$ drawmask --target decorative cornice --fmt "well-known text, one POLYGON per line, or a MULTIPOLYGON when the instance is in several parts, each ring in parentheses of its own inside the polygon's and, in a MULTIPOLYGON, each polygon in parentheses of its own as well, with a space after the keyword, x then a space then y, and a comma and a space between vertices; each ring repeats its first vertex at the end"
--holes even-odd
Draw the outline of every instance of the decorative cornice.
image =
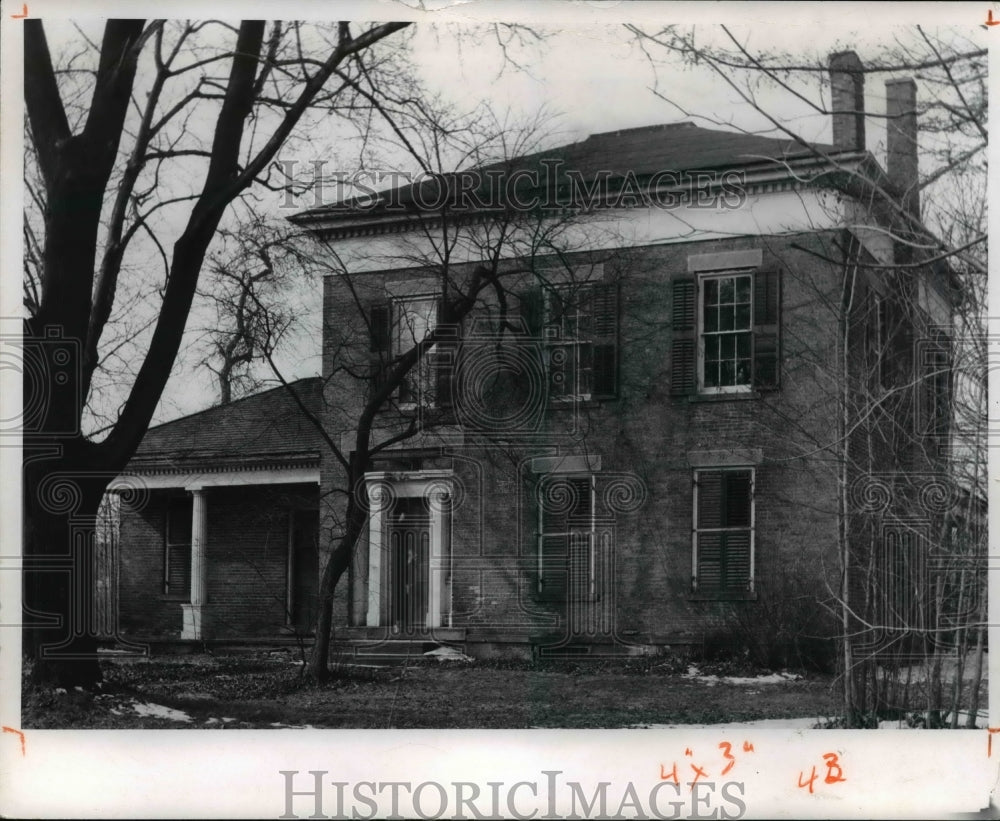
MULTIPOLYGON (((740 192, 746 195, 765 195, 822 187, 822 179, 838 172, 852 171, 872 160, 867 152, 840 152, 832 157, 808 156, 784 160, 755 159, 751 162, 736 163, 707 180, 698 183, 666 184, 638 192, 654 198, 681 197, 689 201, 702 192, 732 195, 736 181, 727 175, 736 173, 740 192)), ((479 224, 509 214, 509 209, 493 206, 466 209, 456 208, 444 214, 440 211, 423 212, 409 208, 390 212, 373 207, 369 210, 335 206, 294 215, 292 221, 326 239, 346 239, 393 235, 438 228, 446 222, 453 225, 479 224)), ((551 218, 563 218, 577 214, 609 210, 637 210, 654 207, 640 204, 630 205, 621 201, 633 195, 626 191, 611 190, 601 199, 578 204, 554 202, 536 207, 532 213, 551 218)), ((535 192, 543 199, 545 192, 535 192)))
POLYGON ((122 475, 153 476, 164 476, 186 474, 193 472, 228 473, 318 468, 321 456, 316 451, 241 456, 236 456, 220 453, 189 455, 150 454, 133 458, 122 475))

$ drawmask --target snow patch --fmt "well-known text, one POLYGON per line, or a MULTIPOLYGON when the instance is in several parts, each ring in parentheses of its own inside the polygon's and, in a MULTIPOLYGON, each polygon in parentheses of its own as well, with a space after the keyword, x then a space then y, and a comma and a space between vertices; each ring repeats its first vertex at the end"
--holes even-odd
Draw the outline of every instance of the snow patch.
POLYGON ((814 717, 766 719, 742 722, 731 722, 716 724, 644 724, 630 725, 630 729, 664 729, 668 730, 693 729, 731 730, 752 728, 761 729, 816 729, 821 722, 814 717))
POLYGON ((748 685, 779 684, 802 679, 801 675, 790 673, 782 672, 765 675, 748 677, 703 675, 695 665, 690 665, 684 677, 698 681, 710 686, 715 686, 721 683, 736 685, 748 685))
MULTIPOLYGON (((923 713, 908 713, 905 718, 878 721, 878 729, 923 729, 923 713)), ((976 727, 986 727, 988 723, 988 711, 981 710, 976 713, 976 727)), ((961 728, 965 728, 970 711, 959 711, 957 726, 961 728)), ((951 712, 944 712, 943 717, 946 726, 950 726, 951 718, 951 712)))
POLYGON ((180 710, 152 703, 147 703, 133 702, 131 706, 134 712, 139 715, 165 719, 183 722, 191 722, 192 718, 186 713, 180 710))
POLYGON ((439 661, 450 661, 473 662, 472 658, 459 651, 454 648, 446 646, 441 646, 422 654, 426 657, 431 657, 435 658, 439 661))

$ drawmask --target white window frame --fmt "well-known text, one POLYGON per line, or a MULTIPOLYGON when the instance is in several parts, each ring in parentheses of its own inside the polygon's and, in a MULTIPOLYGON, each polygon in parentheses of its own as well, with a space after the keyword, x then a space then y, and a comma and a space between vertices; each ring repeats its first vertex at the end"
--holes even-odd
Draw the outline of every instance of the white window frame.
POLYGON ((544 335, 544 346, 545 368, 550 381, 549 400, 553 402, 570 402, 587 401, 592 397, 593 377, 593 310, 590 314, 591 334, 589 338, 563 336, 564 325, 561 321, 558 326, 553 320, 554 312, 553 299, 560 294, 571 294, 576 305, 576 319, 580 318, 579 307, 581 297, 586 298, 588 290, 593 287, 591 283, 581 283, 572 285, 555 285, 543 290, 544 335), (574 382, 573 390, 559 395, 553 395, 551 389, 551 359, 554 347, 571 347, 573 352, 572 378, 574 382), (590 347, 590 389, 584 392, 578 391, 581 371, 581 350, 586 346, 590 347))
MULTIPOLYGON (((698 274, 696 284, 697 295, 695 324, 696 330, 696 345, 697 357, 696 370, 697 394, 710 394, 748 393, 753 390, 754 348, 754 291, 756 270, 752 268, 734 269, 706 271, 698 274), (726 386, 707 386, 705 378, 705 345, 706 335, 704 317, 706 282, 710 280, 717 280, 747 276, 750 284, 749 323, 745 331, 750 338, 749 378, 745 384, 726 386)), ((724 333, 738 333, 739 328, 731 331, 719 332, 709 332, 713 335, 720 335, 724 333)))
MULTIPOLYGON (((432 331, 438 322, 438 297, 432 294, 423 293, 391 298, 392 313, 391 320, 391 355, 394 359, 421 341, 414 338, 411 332, 407 341, 403 342, 404 330, 409 331, 411 327, 406 316, 415 316, 423 320, 425 317, 410 306, 429 302, 430 310, 426 318, 427 329, 424 336, 432 331)), ((436 403, 434 360, 437 345, 432 345, 423 355, 404 379, 416 387, 417 401, 399 401, 400 410, 412 410, 418 407, 433 407, 436 403)))
POLYGON ((190 560, 194 535, 193 518, 193 499, 188 496, 168 499, 165 506, 164 531, 164 548, 162 594, 170 598, 189 600, 191 592, 190 583, 190 560), (185 576, 186 581, 182 590, 178 591, 171 590, 169 581, 172 571, 173 550, 181 550, 188 559, 185 576), (186 540, 182 541, 175 540, 171 523, 173 517, 179 510, 187 523, 186 531, 188 535, 186 540))
MULTIPOLYGON (((589 525, 585 532, 588 540, 588 593, 592 599, 596 593, 596 473, 550 473, 542 477, 541 482, 554 481, 571 481, 584 478, 589 479, 589 525)), ((540 503, 538 507, 537 562, 537 579, 536 590, 539 595, 543 595, 544 571, 544 541, 546 537, 570 537, 579 530, 553 531, 546 530, 544 504, 540 503)), ((571 580, 567 579, 567 588, 571 580)), ((567 554, 568 562, 571 557, 567 554)))
POLYGON ((745 528, 700 528, 698 520, 699 500, 699 475, 703 473, 719 473, 750 472, 750 513, 749 578, 746 593, 755 593, 756 571, 756 469, 751 465, 727 465, 695 468, 693 473, 692 546, 692 586, 694 592, 709 595, 716 594, 723 596, 737 591, 718 589, 701 590, 698 583, 698 538, 700 533, 721 532, 740 530, 745 528))

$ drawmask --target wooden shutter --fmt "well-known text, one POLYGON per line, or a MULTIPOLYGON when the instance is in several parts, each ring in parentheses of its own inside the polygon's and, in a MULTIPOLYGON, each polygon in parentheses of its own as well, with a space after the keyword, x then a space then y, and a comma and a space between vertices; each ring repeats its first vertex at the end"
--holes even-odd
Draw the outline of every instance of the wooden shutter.
POLYGON ((617 397, 618 385, 618 342, 619 320, 619 283, 599 283, 593 287, 592 298, 593 345, 592 374, 592 397, 599 399, 607 399, 617 397))
POLYGON ((902 297, 896 293, 892 293, 883 300, 885 319, 885 329, 886 344, 882 369, 884 386, 888 388, 905 386, 910 382, 912 367, 912 330, 909 317, 902 297))
POLYGON ((751 588, 751 559, 752 483, 750 470, 734 471, 700 471, 697 475, 698 505, 697 510, 697 589, 704 591, 718 591, 741 592, 751 588), (726 531, 700 532, 708 528, 735 528, 726 531))
POLYGON ((556 536, 549 536, 542 534, 539 539, 540 561, 540 572, 538 584, 538 598, 543 601, 554 602, 562 602, 566 600, 568 588, 569 564, 568 538, 564 535, 556 536))
POLYGON ((694 277, 679 277, 672 282, 672 339, 670 381, 672 395, 682 395, 694 393, 696 389, 696 340, 695 336, 696 314, 696 283, 694 277))
POLYGON ((722 517, 723 501, 722 471, 700 471, 697 475, 697 496, 698 500, 696 524, 698 528, 716 528, 724 526, 722 517))
POLYGON ((590 590, 590 537, 593 514, 591 476, 570 476, 550 475, 542 481, 551 481, 572 486, 573 502, 569 509, 563 509, 556 513, 546 511, 543 505, 539 512, 540 533, 537 546, 540 551, 538 591, 539 600, 554 602, 565 602, 571 590, 578 594, 582 589, 590 590), (580 575, 585 569, 587 574, 585 584, 580 575))
POLYGON ((438 301, 436 326, 443 339, 437 343, 432 354, 432 362, 435 390, 435 405, 440 408, 450 408, 454 405, 453 395, 456 360, 459 352, 458 339, 458 329, 455 323, 445 322, 445 303, 443 299, 438 301))
MULTIPOLYGON (((544 380, 541 387, 544 392, 543 401, 548 401, 550 385, 545 363, 543 331, 544 315, 544 301, 543 292, 540 287, 532 287, 518 294, 519 312, 523 325, 526 330, 526 335, 521 341, 523 346, 522 354, 527 356, 534 360, 534 372, 543 375, 544 380)), ((535 387, 531 386, 530 390, 535 391, 535 387)))
POLYGON ((759 269, 754 276, 753 303, 753 386, 759 390, 775 390, 779 388, 780 372, 780 342, 781 284, 780 269, 775 266, 759 269))
POLYGON ((520 313, 530 336, 540 340, 542 333, 544 306, 542 289, 537 287, 526 290, 519 295, 520 313))
POLYGON ((952 397, 950 341, 946 334, 937 331, 929 344, 922 346, 922 353, 924 373, 921 380, 919 400, 924 434, 932 436, 945 436, 950 429, 952 397))
POLYGON ((190 596, 190 573, 192 526, 192 503, 188 500, 175 500, 168 504, 165 523, 164 587, 167 595, 181 597, 190 596))
POLYGON ((386 364, 391 355, 392 329, 392 303, 387 301, 372 306, 369 310, 369 323, 370 339, 369 370, 372 380, 373 390, 378 390, 384 382, 386 364))

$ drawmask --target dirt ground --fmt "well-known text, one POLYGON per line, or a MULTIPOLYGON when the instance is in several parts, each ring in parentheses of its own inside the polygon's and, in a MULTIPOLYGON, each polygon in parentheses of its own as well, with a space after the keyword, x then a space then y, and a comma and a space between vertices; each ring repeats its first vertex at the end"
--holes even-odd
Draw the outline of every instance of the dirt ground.
POLYGON ((236 655, 192 655, 103 661, 105 681, 98 693, 25 688, 22 697, 23 728, 257 728, 280 727, 350 728, 616 728, 652 724, 708 724, 782 718, 814 717, 818 725, 829 721, 838 711, 837 683, 832 676, 737 669, 732 666, 701 664, 695 669, 681 659, 657 659, 534 663, 420 659, 403 667, 342 667, 330 683, 318 687, 301 678, 299 662, 289 653, 263 651, 236 655))

